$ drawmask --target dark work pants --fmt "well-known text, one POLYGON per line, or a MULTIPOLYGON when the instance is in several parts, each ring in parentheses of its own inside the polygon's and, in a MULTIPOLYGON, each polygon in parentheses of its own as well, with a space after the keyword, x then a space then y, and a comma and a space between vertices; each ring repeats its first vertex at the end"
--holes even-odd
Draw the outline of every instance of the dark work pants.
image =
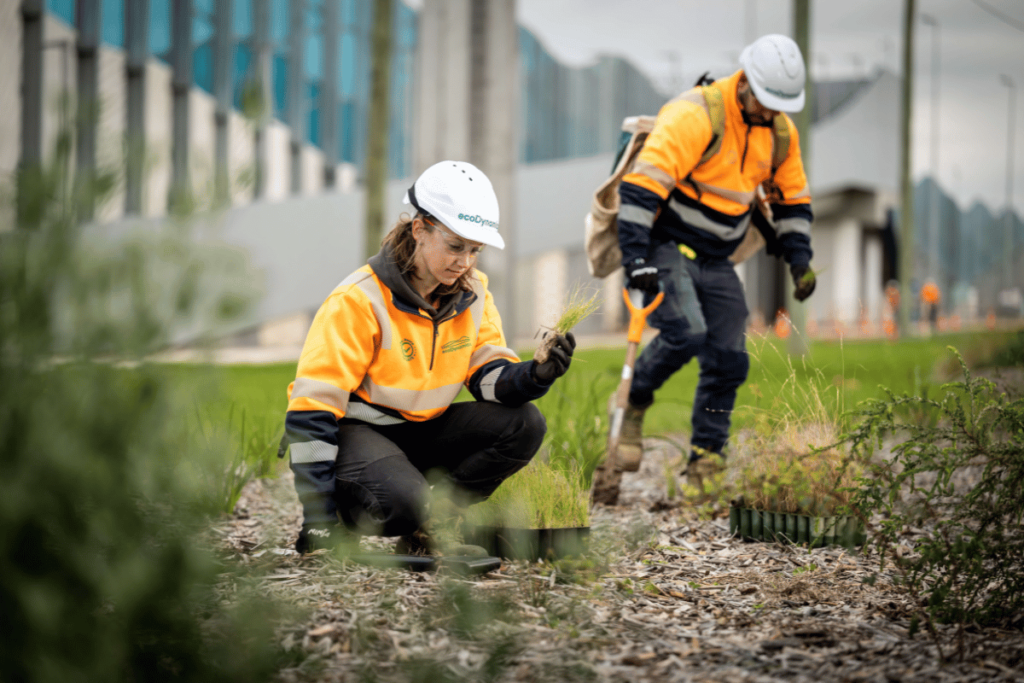
POLYGON ((429 518, 429 488, 425 475, 433 469, 443 473, 453 486, 453 494, 465 504, 482 501, 492 494, 504 480, 528 464, 541 445, 547 426, 540 411, 530 402, 516 409, 494 402, 453 403, 441 417, 423 422, 407 422, 390 426, 378 426, 351 420, 339 422, 339 449, 336 461, 335 501, 345 524, 381 536, 405 535, 417 529, 429 518))
MULTIPOLYGON (((678 370, 696 356, 700 366, 700 375, 693 406, 691 444, 720 453, 728 440, 732 412, 738 387, 746 380, 749 368, 744 332, 748 313, 742 285, 731 263, 726 259, 689 258, 680 253, 674 241, 657 245, 652 251, 653 264, 658 268, 665 298, 649 317, 649 323, 660 332, 637 359, 630 397, 633 405, 646 405, 652 401, 654 392, 678 370)), ((645 306, 654 298, 650 295, 645 295, 645 306)))

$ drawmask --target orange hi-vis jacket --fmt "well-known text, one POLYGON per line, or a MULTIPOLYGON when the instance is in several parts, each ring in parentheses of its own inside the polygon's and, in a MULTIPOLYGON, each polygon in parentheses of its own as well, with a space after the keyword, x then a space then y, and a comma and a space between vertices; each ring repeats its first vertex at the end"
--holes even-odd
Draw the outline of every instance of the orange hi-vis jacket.
POLYGON ((719 89, 724 107, 724 126, 719 150, 702 163, 702 158, 715 140, 708 105, 700 87, 689 90, 662 107, 634 167, 620 186, 619 234, 624 264, 646 257, 652 237, 684 243, 700 256, 726 258, 739 246, 753 219, 761 231, 772 230, 773 234, 767 236, 770 252, 774 246, 793 265, 807 265, 810 260, 811 197, 801 158, 797 129, 784 113, 775 125, 787 125, 789 148, 773 174, 774 142, 773 125, 746 124, 736 93, 742 70, 707 87, 719 89), (774 225, 769 225, 754 208, 757 189, 764 182, 774 225))
POLYGON ((297 367, 296 379, 289 386, 285 441, 289 444, 297 491, 304 505, 307 523, 334 522, 336 506, 333 500, 335 459, 339 456, 337 432, 341 420, 382 426, 429 420, 443 414, 465 385, 477 400, 489 400, 516 406, 544 395, 549 387, 534 380, 531 371, 533 361, 522 363, 506 342, 485 274, 476 271, 471 291, 447 296, 436 309, 415 292, 385 249, 348 277, 330 295, 317 312, 306 339, 297 367))

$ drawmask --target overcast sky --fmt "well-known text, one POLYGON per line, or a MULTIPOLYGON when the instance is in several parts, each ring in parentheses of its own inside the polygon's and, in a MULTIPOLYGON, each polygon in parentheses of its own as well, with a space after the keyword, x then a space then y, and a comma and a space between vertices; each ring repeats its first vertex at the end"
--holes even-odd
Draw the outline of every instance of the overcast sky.
MULTIPOLYGON (((1024 41, 1024 0, 917 0, 918 13, 930 16, 937 23, 940 54, 938 177, 941 183, 964 207, 979 199, 998 211, 1006 205, 1007 149, 1010 89, 999 81, 1002 73, 1013 79, 1017 92, 1013 204, 1018 213, 1024 214, 1024 41), (982 5, 1010 20, 1001 20, 982 5)), ((666 92, 692 84, 698 75, 709 69, 717 77, 734 71, 740 49, 755 36, 775 32, 792 35, 792 2, 786 0, 517 0, 519 22, 534 33, 558 60, 574 67, 591 63, 601 52, 627 57, 666 92)), ((901 73, 903 3, 897 0, 812 0, 811 74, 816 78, 837 78, 868 74, 880 67, 901 73)), ((932 53, 934 28, 919 18, 916 27, 913 167, 916 177, 931 173, 932 53)))

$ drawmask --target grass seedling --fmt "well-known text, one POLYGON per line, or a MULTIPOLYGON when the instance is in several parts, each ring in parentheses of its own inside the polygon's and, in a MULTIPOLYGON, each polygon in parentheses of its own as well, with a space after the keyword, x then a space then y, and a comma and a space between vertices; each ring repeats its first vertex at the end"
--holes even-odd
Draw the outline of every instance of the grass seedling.
POLYGON ((577 325, 592 314, 600 307, 599 292, 590 290, 577 284, 569 293, 562 312, 552 329, 555 334, 547 334, 544 338, 534 357, 539 364, 546 361, 558 335, 564 335, 570 331, 577 325))
POLYGON ((589 525, 589 489, 582 484, 583 476, 578 466, 563 468, 554 466, 540 456, 504 482, 488 500, 467 509, 466 520, 477 525, 523 528, 556 528, 585 527, 589 525))
MULTIPOLYGON (((738 486, 744 504, 761 510, 820 515, 835 514, 847 506, 858 472, 847 453, 837 443, 845 429, 843 388, 827 380, 821 369, 809 367, 805 356, 802 360, 802 372, 798 372, 790 357, 783 355, 784 369, 781 385, 770 405, 756 408, 753 433, 740 456, 741 463, 738 486)), ((763 343, 755 352, 755 356, 765 349, 778 349, 763 343)))

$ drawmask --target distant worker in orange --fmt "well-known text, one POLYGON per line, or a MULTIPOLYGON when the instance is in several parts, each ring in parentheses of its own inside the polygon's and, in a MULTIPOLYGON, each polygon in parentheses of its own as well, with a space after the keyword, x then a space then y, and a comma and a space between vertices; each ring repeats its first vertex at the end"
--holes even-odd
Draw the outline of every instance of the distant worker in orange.
POLYGON ((887 284, 885 290, 885 294, 889 308, 888 316, 883 316, 883 326, 887 335, 894 340, 898 335, 898 328, 895 322, 899 314, 899 308, 900 298, 899 285, 896 280, 890 280, 887 284))
POLYGON ((929 322, 930 328, 934 331, 937 326, 939 310, 939 304, 941 299, 940 290, 934 281, 929 279, 922 288, 920 294, 925 313, 929 322))

